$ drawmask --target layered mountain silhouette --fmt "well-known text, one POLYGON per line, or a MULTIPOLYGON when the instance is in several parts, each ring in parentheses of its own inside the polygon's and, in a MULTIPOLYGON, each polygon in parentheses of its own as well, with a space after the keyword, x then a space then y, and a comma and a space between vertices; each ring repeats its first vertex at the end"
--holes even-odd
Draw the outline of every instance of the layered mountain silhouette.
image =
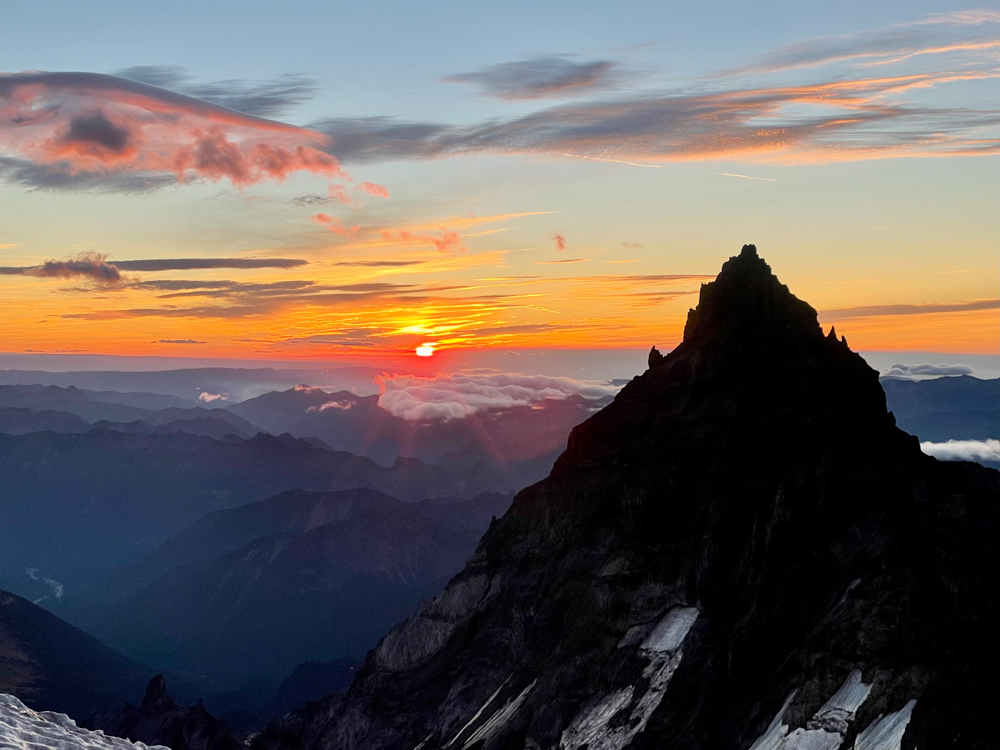
POLYGON ((97 576, 117 564, 129 561, 212 511, 256 501, 293 488, 321 491, 369 487, 409 502, 431 497, 469 498, 486 491, 513 489, 493 473, 479 468, 455 473, 411 459, 400 459, 387 468, 367 458, 333 450, 317 439, 258 434, 251 438, 222 440, 180 432, 173 434, 145 434, 93 429, 80 435, 42 432, 20 435, 0 434, 0 585, 32 597, 38 589, 25 574, 26 569, 39 568, 45 576, 65 584, 62 615, 81 624, 68 607, 88 590, 104 585, 97 576))
POLYGON ((165 544, 135 566, 139 579, 170 571, 129 599, 95 630, 103 640, 138 659, 156 666, 240 684, 251 677, 279 681, 302 662, 363 656, 390 627, 408 614, 419 601, 436 593, 463 566, 494 516, 501 516, 510 504, 511 495, 485 494, 466 501, 424 501, 408 504, 371 489, 324 493, 297 491, 283 493, 267 500, 212 514, 165 544))
POLYGON ((897 428, 876 373, 835 334, 821 332, 815 310, 791 294, 749 244, 702 290, 698 307, 689 314, 682 343, 665 357, 653 350, 649 370, 629 383, 609 406, 576 428, 548 478, 520 492, 506 515, 492 525, 463 571, 381 640, 350 689, 277 720, 254 742, 258 748, 443 750, 709 748, 781 749, 995 747, 1000 599, 994 578, 1000 567, 1000 473, 968 462, 943 463, 921 453, 917 439, 897 428))

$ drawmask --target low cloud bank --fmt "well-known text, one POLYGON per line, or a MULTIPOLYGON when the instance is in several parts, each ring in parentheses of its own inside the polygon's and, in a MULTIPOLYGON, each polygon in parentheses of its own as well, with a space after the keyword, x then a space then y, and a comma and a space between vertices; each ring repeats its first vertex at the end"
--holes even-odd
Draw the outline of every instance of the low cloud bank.
POLYGON ((955 461, 983 461, 1000 462, 1000 440, 991 439, 982 441, 976 440, 950 440, 944 443, 922 442, 921 447, 923 452, 940 460, 955 461))
POLYGON ((967 365, 959 364, 933 364, 925 363, 912 365, 904 364, 894 364, 881 373, 882 377, 903 378, 911 379, 916 378, 928 378, 946 376, 975 375, 973 368, 967 365))
POLYGON ((430 378, 408 375, 379 376, 376 380, 380 389, 379 406, 393 415, 411 421, 460 419, 486 410, 526 406, 548 399, 563 399, 576 395, 589 399, 598 399, 616 394, 619 387, 600 381, 577 380, 565 377, 524 375, 519 373, 470 372, 466 373, 440 374, 430 378))

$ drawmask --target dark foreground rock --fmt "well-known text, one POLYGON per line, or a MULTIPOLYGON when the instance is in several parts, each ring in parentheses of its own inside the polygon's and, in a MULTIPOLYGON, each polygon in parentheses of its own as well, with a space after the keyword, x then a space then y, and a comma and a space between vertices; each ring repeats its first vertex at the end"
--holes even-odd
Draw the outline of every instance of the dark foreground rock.
POLYGON ((123 708, 96 713, 80 725, 88 729, 101 729, 107 734, 151 745, 163 745, 175 750, 237 750, 243 745, 225 723, 209 714, 201 704, 191 707, 179 706, 167 692, 165 681, 162 675, 157 675, 149 683, 139 708, 127 703, 123 708))
POLYGON ((875 372, 832 333, 823 336, 814 310, 779 282, 753 246, 745 246, 701 292, 699 307, 689 314, 683 343, 622 390, 615 402, 576 428, 549 478, 519 493, 507 515, 492 525, 466 567, 444 591, 384 637, 349 690, 276 721, 256 741, 256 748, 455 750, 718 748, 769 750, 857 748, 868 750, 995 747, 1000 601, 1000 473, 970 463, 942 463, 921 453, 917 439, 897 429, 875 372))

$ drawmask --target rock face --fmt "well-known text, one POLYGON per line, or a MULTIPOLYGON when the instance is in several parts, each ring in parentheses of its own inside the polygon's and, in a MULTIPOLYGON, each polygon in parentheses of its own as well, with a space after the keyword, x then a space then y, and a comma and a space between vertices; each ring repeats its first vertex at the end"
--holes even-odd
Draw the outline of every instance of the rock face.
POLYGON ((255 741, 258 748, 448 750, 546 748, 573 750, 752 748, 756 750, 993 747, 997 695, 1000 534, 1000 473, 968 463, 942 463, 921 453, 917 439, 897 429, 874 370, 833 335, 823 335, 814 310, 779 282, 751 244, 728 261, 688 317, 683 343, 624 388, 612 404, 575 429, 549 478, 521 492, 506 515, 490 527, 475 555, 444 591, 384 637, 345 696, 335 696, 277 721, 255 741))
POLYGON ((149 683, 139 708, 128 704, 120 709, 99 712, 82 723, 83 727, 93 730, 103 730, 104 734, 128 739, 141 744, 166 746, 174 750, 237 750, 243 746, 226 724, 210 715, 202 705, 187 707, 177 705, 169 694, 163 676, 158 674, 149 683))

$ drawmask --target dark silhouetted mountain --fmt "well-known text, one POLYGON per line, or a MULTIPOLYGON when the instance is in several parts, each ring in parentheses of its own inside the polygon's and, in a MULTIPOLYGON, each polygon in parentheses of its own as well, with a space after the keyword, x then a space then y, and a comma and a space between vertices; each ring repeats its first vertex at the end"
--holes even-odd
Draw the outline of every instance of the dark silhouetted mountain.
POLYGON ((332 697, 275 722, 256 741, 256 748, 481 750, 559 747, 563 750, 877 747, 904 748, 995 748, 1000 596, 993 573, 1000 569, 1000 473, 975 464, 939 461, 921 453, 917 439, 896 428, 876 373, 839 338, 821 333, 816 312, 779 282, 753 246, 745 246, 702 291, 679 346, 624 388, 610 405, 575 429, 549 478, 520 492, 507 514, 487 531, 476 553, 441 594, 383 637, 345 697, 332 697))
POLYGON ((16 696, 32 709, 65 712, 78 721, 99 709, 122 702, 131 694, 141 690, 153 671, 114 651, 96 639, 75 628, 44 609, 6 591, 0 591, 0 692, 16 696))
POLYGON ((95 574, 136 557, 210 512, 258 500, 294 488, 319 491, 371 487, 408 501, 432 497, 470 497, 487 490, 506 489, 503 480, 488 471, 449 472, 417 461, 400 461, 387 469, 366 458, 329 450, 320 441, 259 434, 248 440, 220 440, 186 434, 151 435, 94 430, 79 434, 38 433, 0 436, 0 584, 37 599, 39 585, 25 574, 25 568, 39 568, 43 575, 65 585, 59 614, 78 624, 85 623, 85 614, 72 610, 104 583, 95 574))
POLYGON ((917 436, 923 441, 939 442, 968 439, 975 440, 1000 439, 1000 379, 983 380, 968 376, 958 376, 916 381, 883 377, 882 382, 889 410, 893 412, 901 429, 917 436))
POLYGON ((235 685, 249 678, 280 680, 299 663, 362 656, 390 626, 408 613, 422 599, 437 592, 464 564, 493 517, 502 515, 511 501, 510 495, 488 494, 465 501, 403 503, 370 488, 326 493, 291 491, 263 501, 210 515, 133 567, 140 573, 171 567, 171 571, 136 595, 95 631, 109 643, 140 659, 165 669, 206 676, 235 685))
POLYGON ((97 712, 80 725, 93 730, 101 729, 105 734, 153 745, 162 745, 175 750, 237 750, 244 746, 224 722, 210 715, 201 704, 191 707, 179 706, 167 691, 163 675, 157 675, 150 680, 139 707, 128 704, 121 708, 97 712))
POLYGON ((505 475, 519 488, 545 477, 555 459, 564 448, 570 430, 607 403, 609 399, 591 400, 575 395, 565 399, 548 399, 533 405, 489 410, 463 419, 409 421, 393 415, 378 406, 378 395, 360 397, 346 391, 331 393, 317 388, 300 386, 286 391, 269 393, 226 408, 275 434, 286 432, 299 436, 317 436, 334 448, 369 457, 382 463, 392 462, 397 456, 411 456, 452 469, 467 470, 479 463, 505 475))

